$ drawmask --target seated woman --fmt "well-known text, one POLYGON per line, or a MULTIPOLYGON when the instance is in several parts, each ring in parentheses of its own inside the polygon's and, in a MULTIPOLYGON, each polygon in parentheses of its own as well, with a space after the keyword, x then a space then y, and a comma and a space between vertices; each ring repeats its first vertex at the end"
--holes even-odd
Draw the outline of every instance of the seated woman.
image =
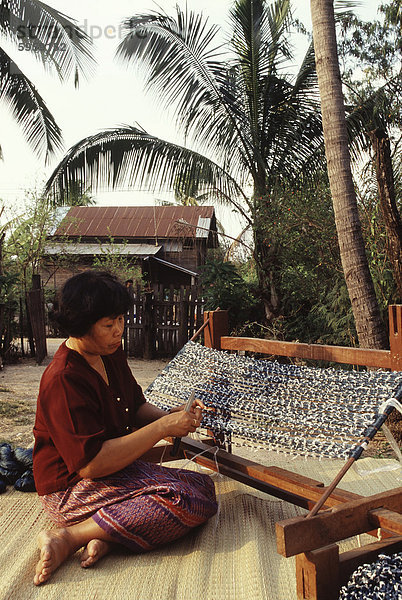
POLYGON ((35 420, 34 474, 37 490, 45 509, 59 527, 39 534, 40 557, 34 578, 35 585, 43 584, 66 558, 83 546, 81 566, 90 567, 117 543, 135 552, 144 552, 177 539, 215 514, 217 508, 213 482, 209 476, 189 471, 163 467, 138 460, 143 454, 166 436, 184 436, 196 430, 201 422, 203 403, 196 399, 189 413, 181 405, 167 413, 148 403, 131 373, 121 346, 125 315, 129 305, 128 291, 113 276, 105 272, 88 271, 70 278, 63 288, 57 322, 69 335, 67 341, 62 344, 42 376, 35 420))

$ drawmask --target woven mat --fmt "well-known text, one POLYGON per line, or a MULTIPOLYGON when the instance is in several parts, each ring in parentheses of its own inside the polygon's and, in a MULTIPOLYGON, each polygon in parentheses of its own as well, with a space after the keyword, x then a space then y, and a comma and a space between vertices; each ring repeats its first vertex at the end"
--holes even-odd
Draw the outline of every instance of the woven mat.
MULTIPOLYGON (((92 569, 80 569, 77 554, 60 567, 49 582, 38 588, 31 583, 37 559, 36 538, 39 531, 50 526, 36 495, 10 491, 0 497, 0 600, 104 600, 260 600, 291 600, 296 599, 294 559, 285 559, 276 553, 275 522, 301 514, 303 510, 213 473, 220 500, 219 516, 180 541, 146 555, 133 555, 123 552, 105 557, 92 569)), ((402 470, 396 461, 388 460, 363 459, 346 475, 341 487, 366 495, 401 486, 402 470)), ((299 461, 288 461, 287 468, 327 483, 332 479, 342 462, 336 461, 299 461)), ((357 539, 342 543, 342 550, 356 547, 357 539)))

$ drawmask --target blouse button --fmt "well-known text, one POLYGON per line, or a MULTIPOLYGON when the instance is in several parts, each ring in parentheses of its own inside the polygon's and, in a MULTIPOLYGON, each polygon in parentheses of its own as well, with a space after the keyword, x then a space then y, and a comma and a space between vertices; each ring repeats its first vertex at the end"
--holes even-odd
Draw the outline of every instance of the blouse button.
POLYGON ((131 427, 127 426, 126 429, 126 431, 131 431, 131 427))
POLYGON ((129 409, 127 408, 125 408, 125 412, 129 412, 129 409))
POLYGON ((119 403, 121 399, 122 398, 118 397, 116 399, 119 403))

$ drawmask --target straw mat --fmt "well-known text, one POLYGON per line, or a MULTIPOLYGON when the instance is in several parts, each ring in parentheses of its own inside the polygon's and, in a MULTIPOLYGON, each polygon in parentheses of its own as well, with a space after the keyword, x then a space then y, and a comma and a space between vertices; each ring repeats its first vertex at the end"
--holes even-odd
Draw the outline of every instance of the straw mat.
MULTIPOLYGON (((45 585, 37 588, 31 583, 37 559, 36 538, 39 531, 50 526, 36 495, 10 491, 0 497, 0 600, 129 600, 238 600, 292 600, 296 598, 294 564, 294 559, 285 559, 276 553, 275 522, 301 514, 303 510, 213 473, 220 500, 220 512, 216 518, 176 543, 145 555, 134 555, 123 552, 105 557, 92 569, 80 569, 77 554, 63 564, 45 585)), ((401 485, 402 470, 395 460, 362 459, 347 475, 341 486, 366 496, 401 485)), ((286 468, 329 483, 339 469, 341 461, 287 461, 286 468)), ((355 547, 358 542, 354 539, 343 544, 342 549, 355 547)), ((191 464, 188 468, 198 468, 191 464)))

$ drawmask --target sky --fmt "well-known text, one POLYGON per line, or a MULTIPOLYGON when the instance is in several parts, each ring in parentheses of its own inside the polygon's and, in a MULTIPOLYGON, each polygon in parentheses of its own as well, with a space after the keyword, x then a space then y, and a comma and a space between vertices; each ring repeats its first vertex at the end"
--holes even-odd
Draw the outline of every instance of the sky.
MULTIPOLYGON (((62 130, 65 151, 81 139, 105 129, 125 124, 141 126, 149 133, 176 143, 182 142, 174 126, 173 119, 160 109, 152 95, 146 93, 140 75, 120 64, 114 58, 115 49, 121 39, 120 24, 124 19, 138 13, 157 11, 159 7, 173 14, 175 0, 113 0, 48 0, 48 4, 74 19, 94 40, 94 51, 98 64, 95 74, 87 81, 82 79, 78 91, 71 82, 61 84, 57 78, 43 72, 41 66, 30 57, 28 52, 19 51, 11 46, 7 47, 17 63, 38 89, 62 130)), ((19 210, 23 207, 27 190, 39 190, 63 156, 62 151, 47 166, 37 159, 25 141, 20 130, 4 107, 0 106, 0 142, 4 157, 0 164, 0 198, 6 206, 19 210)), ((97 203, 105 205, 150 204, 167 195, 138 191, 99 193, 95 195, 97 203)), ((225 26, 232 0, 187 0, 188 7, 197 11, 202 10, 210 22, 225 26)), ((309 0, 294 0, 295 14, 310 31, 311 27, 309 0)), ((362 0, 358 12, 361 17, 367 20, 375 18, 380 0, 362 0)), ((299 38, 294 40, 296 55, 301 60, 308 42, 299 38)), ((237 216, 225 216, 229 228, 240 225, 237 216)))

